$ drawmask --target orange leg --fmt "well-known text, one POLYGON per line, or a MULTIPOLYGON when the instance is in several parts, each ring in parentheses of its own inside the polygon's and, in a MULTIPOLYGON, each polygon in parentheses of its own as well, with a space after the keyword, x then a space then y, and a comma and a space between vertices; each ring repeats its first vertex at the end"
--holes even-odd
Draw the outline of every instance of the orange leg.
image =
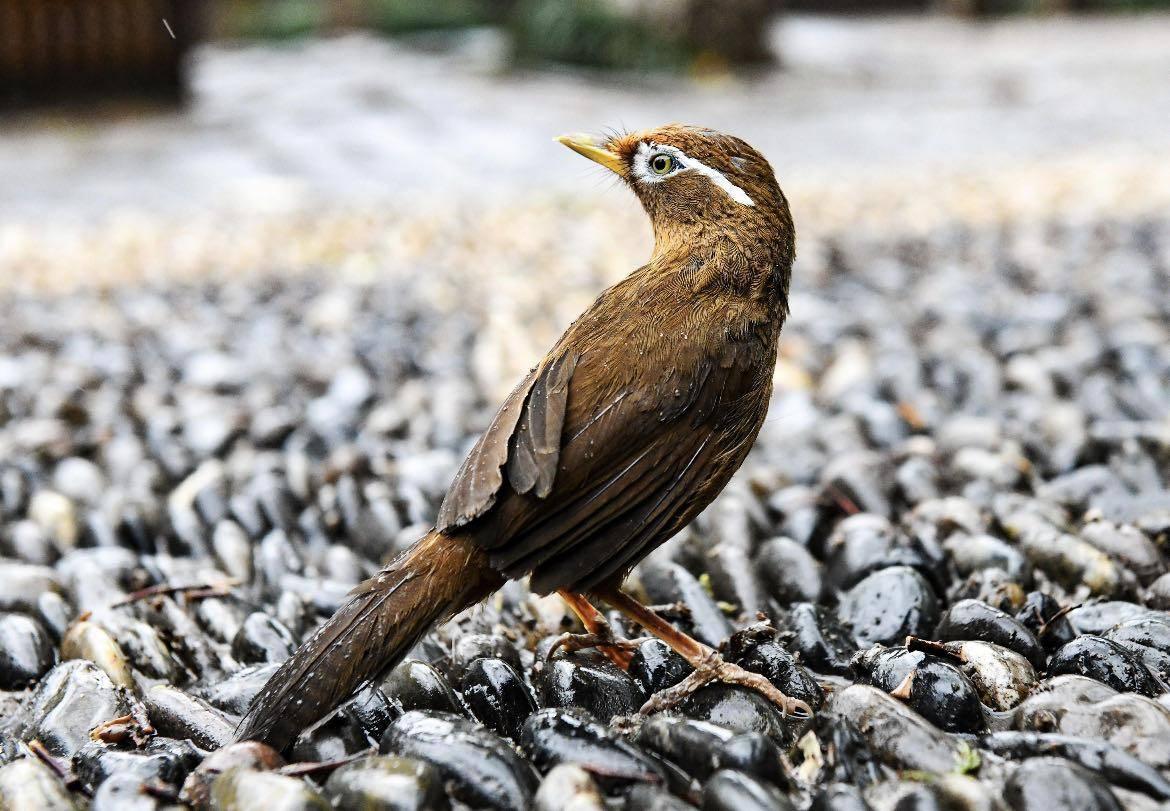
POLYGON ((716 681, 744 686, 758 691, 778 706, 787 715, 802 714, 805 718, 813 715, 812 709, 803 701, 786 696, 761 675, 748 671, 737 665, 726 662, 718 652, 683 633, 653 611, 627 595, 616 587, 608 587, 597 592, 598 596, 667 644, 695 668, 694 672, 678 684, 651 697, 641 708, 641 714, 649 714, 673 706, 704 685, 716 681))
POLYGON ((588 633, 582 634, 567 633, 558 638, 547 654, 550 659, 557 650, 563 648, 570 651, 591 647, 596 648, 623 670, 627 668, 641 640, 625 640, 616 638, 609 623, 584 595, 561 589, 557 592, 578 617, 588 633))

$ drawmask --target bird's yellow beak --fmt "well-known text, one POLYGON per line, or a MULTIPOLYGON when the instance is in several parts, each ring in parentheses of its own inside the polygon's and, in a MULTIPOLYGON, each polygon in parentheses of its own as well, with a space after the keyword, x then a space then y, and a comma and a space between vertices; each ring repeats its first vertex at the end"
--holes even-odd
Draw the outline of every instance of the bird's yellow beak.
POLYGON ((598 142, 597 138, 588 134, 559 135, 555 140, 582 155, 613 171, 620 176, 624 176, 626 171, 625 161, 617 154, 608 150, 598 142))

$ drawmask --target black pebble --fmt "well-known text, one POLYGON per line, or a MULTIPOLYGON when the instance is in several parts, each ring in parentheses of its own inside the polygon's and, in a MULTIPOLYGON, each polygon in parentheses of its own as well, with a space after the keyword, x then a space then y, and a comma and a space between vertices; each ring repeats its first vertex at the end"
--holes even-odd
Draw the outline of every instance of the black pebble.
POLYGON ((736 732, 761 732, 781 746, 791 745, 795 738, 794 725, 785 721, 778 708, 757 692, 744 687, 715 683, 702 688, 687 698, 680 706, 680 711, 690 718, 709 722, 736 732))
POLYGON ((774 638, 774 631, 767 629, 748 628, 738 632, 731 637, 726 647, 725 658, 749 671, 761 674, 783 693, 791 698, 803 700, 815 710, 822 705, 824 697, 823 692, 813 677, 797 663, 792 654, 774 638))
POLYGON ((247 616, 233 640, 231 646, 232 654, 238 661, 246 663, 279 663, 287 659, 296 647, 296 640, 288 629, 277 620, 262 612, 255 612, 247 616))
POLYGON ((877 571, 865 578, 844 595, 838 609, 838 615, 851 629, 855 638, 863 645, 901 643, 907 635, 924 636, 933 630, 939 618, 938 600, 928 583, 916 570, 903 566, 894 566, 877 571))
POLYGON ((436 768, 448 784, 452 797, 473 807, 495 809, 499 811, 523 811, 530 808, 539 779, 531 764, 521 757, 509 743, 475 723, 449 713, 418 711, 411 711, 396 719, 388 728, 382 739, 380 748, 383 753, 396 754, 424 761, 436 768))
POLYGON ((640 644, 631 661, 627 671, 645 695, 649 696, 676 685, 694 670, 681 656, 659 639, 649 639, 640 644))
POLYGON ((480 658, 471 663, 464 676, 461 690, 463 698, 474 717, 491 730, 514 741, 518 740, 520 731, 526 718, 536 710, 536 705, 524 681, 513 667, 501 659, 480 658))
POLYGON ((788 647, 800 660, 807 667, 820 672, 843 675, 848 671, 850 660, 859 647, 852 635, 838 619, 835 613, 821 606, 810 603, 799 603, 793 605, 783 619, 782 628, 786 636, 788 647))
POLYGON ((400 713, 412 710, 430 710, 462 714, 463 708, 446 678, 432 666, 416 660, 409 659, 400 663, 386 676, 381 685, 381 690, 394 708, 400 713))
POLYGON ((1034 668, 1043 669, 1046 657, 1043 649, 1033 632, 1007 614, 977 600, 967 599, 954 603, 943 616, 935 632, 934 638, 940 641, 960 641, 977 640, 997 644, 1019 654, 1028 660, 1034 668))
POLYGON ((1004 789, 1004 800, 1013 811, 1121 811, 1121 807, 1106 783, 1084 768, 1059 758, 1040 757, 1025 761, 1008 779, 1004 789))
POLYGON ((543 705, 551 707, 580 707, 606 723, 617 715, 628 715, 637 712, 646 699, 645 693, 626 672, 616 666, 601 654, 593 651, 579 651, 566 655, 559 655, 544 664, 538 678, 540 694, 543 705))
POLYGON ((721 770, 713 775, 707 782, 703 790, 701 808, 705 811, 792 811, 793 807, 786 797, 773 787, 759 781, 747 774, 730 770, 721 770))
POLYGON ((1025 627, 1032 632, 1046 651, 1051 653, 1071 641, 1077 636, 1077 632, 1065 614, 1061 614, 1061 607, 1057 600, 1046 593, 1036 591, 1026 594, 1024 605, 1016 614, 1016 619, 1025 627))
POLYGON ((1084 635, 1073 640, 1054 653, 1049 664, 1049 675, 1072 674, 1087 676, 1121 692, 1132 692, 1151 697, 1159 695, 1163 690, 1138 657, 1116 642, 1094 635, 1084 635))
POLYGON ((43 675, 51 669, 56 659, 56 649, 49 634, 43 626, 34 619, 18 614, 0 614, 0 690, 12 690, 21 689, 34 683, 43 675))

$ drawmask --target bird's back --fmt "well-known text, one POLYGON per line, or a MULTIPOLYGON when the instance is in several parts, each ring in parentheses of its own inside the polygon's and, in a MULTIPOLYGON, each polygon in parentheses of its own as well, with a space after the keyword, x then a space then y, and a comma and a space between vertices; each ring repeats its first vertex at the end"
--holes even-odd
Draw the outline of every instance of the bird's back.
MULTIPOLYGON (((668 271, 648 265, 604 293, 571 327, 500 412, 520 415, 514 423, 496 421, 477 447, 495 447, 504 475, 491 503, 474 521, 475 536, 491 553, 492 564, 511 577, 532 573, 532 588, 544 592, 560 588, 582 591, 624 576, 637 561, 692 520, 726 484, 751 447, 768 407, 779 327, 774 308, 711 284, 709 269, 684 264, 668 271), (708 287, 697 294, 693 286, 702 283, 708 287)), ((466 465, 450 491, 458 498, 469 470, 466 465)))

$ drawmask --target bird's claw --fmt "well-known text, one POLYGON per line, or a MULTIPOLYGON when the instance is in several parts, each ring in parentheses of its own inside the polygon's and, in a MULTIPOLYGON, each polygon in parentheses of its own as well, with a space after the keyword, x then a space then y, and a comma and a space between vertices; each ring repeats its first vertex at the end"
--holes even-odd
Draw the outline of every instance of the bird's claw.
POLYGON ((551 660, 554 654, 561 649, 571 652, 587 648, 594 648, 598 650, 623 670, 627 669, 634 654, 645 639, 624 639, 615 637, 607 625, 598 633, 566 633, 557 638, 545 657, 551 660))
POLYGON ((813 717, 814 711, 805 701, 789 697, 780 691, 762 675, 748 671, 738 665, 726 662, 716 650, 708 649, 696 669, 679 683, 650 697, 639 710, 640 714, 647 715, 674 707, 700 688, 712 682, 719 682, 738 685, 752 689, 760 693, 778 707, 784 716, 802 720, 813 717))

